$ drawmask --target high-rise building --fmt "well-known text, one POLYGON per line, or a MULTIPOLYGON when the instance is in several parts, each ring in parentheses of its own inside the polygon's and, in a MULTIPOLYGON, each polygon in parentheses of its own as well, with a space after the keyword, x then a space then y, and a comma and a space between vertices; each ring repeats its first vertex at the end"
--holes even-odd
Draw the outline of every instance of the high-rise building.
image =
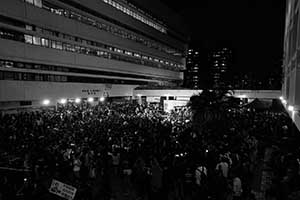
POLYGON ((289 113, 295 122, 300 130, 300 118, 299 114, 300 106, 300 49, 300 34, 299 30, 300 24, 299 14, 300 10, 299 5, 299 1, 295 0, 286 0, 286 16, 284 38, 284 44, 283 67, 283 76, 284 78, 282 88, 283 97, 281 97, 282 100, 289 113))
POLYGON ((200 55, 198 50, 193 49, 189 49, 187 54, 186 65, 186 70, 184 76, 184 85, 188 88, 198 89, 199 87, 199 75, 200 59, 200 55))
POLYGON ((212 84, 212 88, 218 88, 227 87, 229 83, 229 75, 230 69, 232 66, 232 50, 226 47, 221 47, 223 48, 218 48, 214 50, 209 54, 209 58, 208 59, 211 75, 212 84))
POLYGON ((209 87, 209 77, 207 65, 207 53, 203 50, 199 48, 190 48, 188 51, 186 59, 186 68, 184 76, 184 85, 186 88, 197 89, 201 89, 209 87))
POLYGON ((135 87, 142 85, 176 85, 182 83, 188 36, 185 26, 180 17, 158 1, 134 0, 90 0, 86 1, 72 0, 1 0, 0 6, 0 107, 11 107, 39 105, 44 100, 50 104, 55 104, 59 99, 94 98, 99 98, 103 96, 131 96, 135 87))

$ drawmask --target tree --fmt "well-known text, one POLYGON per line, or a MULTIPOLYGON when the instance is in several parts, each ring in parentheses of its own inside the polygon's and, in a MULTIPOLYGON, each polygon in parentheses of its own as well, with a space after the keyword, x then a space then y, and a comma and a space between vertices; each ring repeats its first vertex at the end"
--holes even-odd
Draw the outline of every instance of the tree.
POLYGON ((222 89, 216 90, 203 90, 203 92, 192 96, 188 104, 192 112, 193 125, 196 132, 201 133, 204 127, 212 124, 216 125, 223 122, 226 117, 226 113, 229 109, 234 108, 239 106, 239 99, 237 99, 232 96, 234 92, 232 90, 222 89))

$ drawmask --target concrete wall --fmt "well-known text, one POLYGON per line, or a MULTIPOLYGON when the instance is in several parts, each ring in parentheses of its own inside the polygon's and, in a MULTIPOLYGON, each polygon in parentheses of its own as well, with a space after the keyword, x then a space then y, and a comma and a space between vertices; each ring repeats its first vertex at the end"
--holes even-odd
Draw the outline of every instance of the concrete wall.
POLYGON ((76 98, 99 97, 103 96, 106 92, 110 97, 117 96, 133 96, 133 89, 138 85, 122 85, 100 84, 94 84, 72 83, 43 82, 31 81, 16 81, 0 80, 0 102, 13 101, 26 101, 39 100, 41 101, 45 99, 53 100, 57 100, 63 98, 76 98))

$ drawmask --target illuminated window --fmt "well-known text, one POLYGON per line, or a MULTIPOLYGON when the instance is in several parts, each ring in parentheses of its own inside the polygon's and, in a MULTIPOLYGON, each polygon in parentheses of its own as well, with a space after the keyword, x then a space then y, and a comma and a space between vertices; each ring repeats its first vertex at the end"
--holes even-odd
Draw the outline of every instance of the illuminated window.
POLYGON ((24 35, 25 41, 25 43, 32 44, 33 42, 33 37, 30 35, 24 35))
POLYGON ((141 55, 136 53, 134 53, 134 56, 137 57, 141 57, 141 55))
POLYGON ((33 39, 33 44, 36 45, 41 45, 41 42, 40 37, 38 37, 34 36, 33 39))
POLYGON ((132 52, 126 51, 125 50, 125 54, 128 55, 132 56, 132 52))
POLYGON ((33 0, 24 0, 28 3, 33 4, 34 3, 33 0))
POLYGON ((34 28, 30 25, 26 24, 25 27, 26 30, 28 30, 32 31, 33 29, 34 28))
POLYGON ((149 20, 137 13, 127 8, 126 8, 118 3, 114 1, 108 0, 104 0, 102 1, 114 7, 124 13, 146 24, 161 32, 166 33, 166 28, 165 28, 162 26, 149 20))
POLYGON ((42 6, 42 0, 34 0, 34 5, 41 8, 42 6))

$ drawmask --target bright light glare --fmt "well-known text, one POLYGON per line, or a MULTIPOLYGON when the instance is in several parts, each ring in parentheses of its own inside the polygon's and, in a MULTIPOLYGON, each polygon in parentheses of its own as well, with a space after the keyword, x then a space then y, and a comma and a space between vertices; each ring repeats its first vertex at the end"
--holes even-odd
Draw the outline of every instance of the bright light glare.
POLYGON ((294 107, 292 106, 288 106, 288 110, 290 111, 294 111, 294 107))
POLYGON ((75 103, 80 103, 81 101, 81 99, 80 98, 76 98, 75 101, 75 103))
POLYGON ((94 100, 94 98, 90 97, 88 98, 88 102, 93 102, 94 100))
POLYGON ((46 99, 44 100, 43 100, 42 104, 45 105, 49 105, 50 104, 50 100, 46 99))
POLYGON ((100 101, 102 102, 106 99, 104 97, 100 97, 100 101))
POLYGON ((283 104, 287 104, 287 101, 283 99, 282 102, 283 104))
POLYGON ((62 104, 64 104, 68 101, 65 99, 61 99, 60 102, 62 104))
POLYGON ((284 100, 283 96, 280 96, 279 98, 281 101, 284 100))
POLYGON ((247 96, 245 95, 239 95, 238 98, 247 98, 247 96))

